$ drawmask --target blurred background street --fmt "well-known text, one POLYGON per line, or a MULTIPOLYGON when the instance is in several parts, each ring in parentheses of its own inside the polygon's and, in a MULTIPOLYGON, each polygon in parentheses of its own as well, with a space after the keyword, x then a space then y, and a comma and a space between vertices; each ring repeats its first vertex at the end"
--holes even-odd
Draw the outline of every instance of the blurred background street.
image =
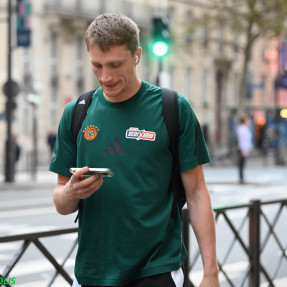
MULTIPOLYGON (((100 86, 91 71, 90 61, 85 44, 85 32, 90 22, 98 15, 105 12, 119 12, 127 15, 138 23, 141 33, 142 59, 137 67, 140 78, 153 84, 174 89, 188 98, 197 114, 210 154, 212 162, 204 168, 214 210, 217 216, 218 256, 233 283, 228 282, 222 271, 220 277, 222 286, 248 286, 248 282, 241 283, 244 271, 248 270, 248 258, 243 255, 242 244, 249 241, 249 226, 244 220, 249 216, 249 210, 242 208, 226 211, 238 234, 234 234, 226 219, 221 216, 228 207, 249 204, 252 200, 269 201, 278 200, 282 204, 268 204, 262 208, 260 236, 261 255, 264 268, 260 269, 261 287, 269 286, 266 279, 271 273, 274 286, 287 287, 286 197, 287 175, 287 2, 279 0, 230 0, 226 1, 210 0, 206 1, 166 0, 37 0, 6 0, 0 2, 0 200, 0 237, 78 227, 74 222, 75 215, 61 216, 57 214, 53 205, 52 196, 57 177, 47 171, 52 152, 57 136, 57 127, 66 104, 76 99, 83 93, 100 86), (237 163, 239 118, 243 114, 247 117, 252 149, 248 156, 241 185, 237 163), (234 248, 226 250, 229 241, 234 248), (231 257, 224 255, 228 251, 231 257), (243 241, 238 243, 241 235, 243 241)), ((53 275, 52 265, 43 257, 33 244, 16 265, 11 275, 16 277, 17 286, 41 287, 47 285, 53 275)), ((56 259, 61 262, 76 239, 76 232, 42 240, 56 259)), ((0 243, 0 276, 24 242, 14 242, 0 243)), ((189 276, 195 285, 199 283, 201 275, 201 263, 196 261, 189 276)), ((72 278, 75 250, 64 266, 72 278)), ((197 245, 192 235, 190 245, 192 258, 196 257, 197 245)), ((52 286, 69 286, 59 275, 52 286)))
POLYGON ((253 0, 251 6, 247 0, 229 0, 226 5, 221 1, 214 0, 204 1, 204 5, 196 1, 166 0, 112 0, 88 1, 41 0, 34 2, 27 0, 8 0, 0 2, 0 32, 1 36, 0 49, 0 168, 6 182, 14 182, 14 169, 26 170, 35 173, 38 166, 42 166, 48 164, 57 135, 57 128, 65 105, 76 99, 83 93, 100 86, 91 70, 91 66, 85 44, 85 32, 90 22, 99 14, 105 12, 118 12, 128 15, 138 24, 141 31, 142 58, 137 68, 140 78, 153 84, 174 89, 189 99, 197 115, 214 162, 224 155, 229 157, 236 152, 238 119, 243 113, 247 115, 253 146, 264 157, 272 150, 276 165, 286 165, 287 125, 287 42, 286 26, 287 2, 278 0, 253 0))

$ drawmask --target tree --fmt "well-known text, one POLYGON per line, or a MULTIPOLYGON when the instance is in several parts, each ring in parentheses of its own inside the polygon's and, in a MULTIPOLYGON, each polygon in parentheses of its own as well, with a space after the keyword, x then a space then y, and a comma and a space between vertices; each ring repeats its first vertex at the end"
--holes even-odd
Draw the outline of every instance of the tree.
MULTIPOLYGON (((241 51, 243 55, 243 59, 239 92, 239 101, 238 114, 242 112, 244 108, 244 101, 247 91, 247 83, 246 79, 248 72, 248 65, 251 59, 251 55, 254 44, 259 38, 270 37, 277 37, 286 31, 287 11, 287 0, 210 0, 205 2, 192 1, 193 5, 199 6, 206 10, 207 15, 198 19, 194 19, 192 29, 196 29, 195 26, 202 25, 207 26, 209 31, 223 25, 225 29, 230 29, 230 33, 238 36, 242 40, 235 43, 235 41, 225 40, 225 44, 229 44, 241 51)), ((217 40, 219 39, 212 38, 210 40, 217 40)))

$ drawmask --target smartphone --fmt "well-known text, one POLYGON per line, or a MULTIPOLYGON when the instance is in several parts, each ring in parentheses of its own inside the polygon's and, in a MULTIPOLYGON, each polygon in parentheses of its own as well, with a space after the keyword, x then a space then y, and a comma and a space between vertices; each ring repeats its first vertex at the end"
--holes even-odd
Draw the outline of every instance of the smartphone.
MULTIPOLYGON (((89 168, 89 171, 82 176, 90 176, 94 174, 99 174, 103 176, 104 177, 113 177, 114 175, 114 173, 108 168, 89 168)), ((70 172, 73 173, 80 169, 81 168, 70 168, 70 172)))

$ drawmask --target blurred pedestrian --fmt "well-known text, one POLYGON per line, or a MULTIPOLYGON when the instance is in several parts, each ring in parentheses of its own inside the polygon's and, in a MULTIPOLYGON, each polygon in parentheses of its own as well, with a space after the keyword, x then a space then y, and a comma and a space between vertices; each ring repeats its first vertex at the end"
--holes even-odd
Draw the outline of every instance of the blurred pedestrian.
MULTIPOLYGON (((71 120, 76 101, 71 102, 66 106, 60 123, 56 146, 56 154, 50 165, 50 170, 58 174, 58 181, 54 193, 54 201, 59 214, 69 214, 79 210, 79 246, 76 259, 75 273, 77 281, 84 287, 111 286, 149 287, 154 286, 160 287, 173 286, 182 287, 184 279, 182 265, 187 255, 182 238, 180 211, 177 207, 172 217, 173 196, 170 186, 172 166, 172 155, 169 149, 169 139, 162 112, 162 89, 140 79, 137 74, 137 66, 141 60, 142 52, 139 42, 139 30, 136 23, 124 15, 107 13, 97 17, 88 28, 86 34, 86 42, 93 71, 101 87, 94 92, 92 100, 75 143, 71 134, 71 120), (110 168, 114 171, 114 177, 103 180, 102 176, 96 174, 87 178, 83 176, 89 171, 89 167, 110 168), (72 175, 68 170, 72 167, 81 167, 72 175), (109 152, 114 145, 121 152, 109 152), (143 137, 144 133, 152 137, 143 137)), ((202 165, 209 162, 209 157, 201 129, 190 103, 183 95, 178 95, 180 127, 178 141, 181 176, 185 189, 190 219, 200 247, 204 270, 201 287, 219 287, 217 262, 216 257, 215 222, 209 193, 206 184, 202 165)))
POLYGON ((52 129, 50 129, 47 136, 47 143, 49 147, 50 151, 51 156, 52 155, 55 145, 57 136, 54 130, 52 129))
POLYGON ((15 167, 14 171, 16 174, 17 170, 17 163, 19 162, 21 155, 21 148, 18 142, 17 136, 15 135, 13 135, 12 138, 12 148, 14 155, 13 160, 14 158, 14 163, 15 167))
POLYGON ((19 160, 21 155, 21 148, 18 142, 17 136, 15 135, 13 135, 12 140, 13 138, 13 142, 14 158, 16 164, 19 160))
POLYGON ((248 119, 246 115, 242 115, 239 120, 239 125, 236 132, 237 136, 238 150, 238 163, 239 177, 239 181, 241 184, 245 182, 244 173, 246 162, 248 155, 252 147, 252 137, 251 132, 249 128, 249 123, 248 119))

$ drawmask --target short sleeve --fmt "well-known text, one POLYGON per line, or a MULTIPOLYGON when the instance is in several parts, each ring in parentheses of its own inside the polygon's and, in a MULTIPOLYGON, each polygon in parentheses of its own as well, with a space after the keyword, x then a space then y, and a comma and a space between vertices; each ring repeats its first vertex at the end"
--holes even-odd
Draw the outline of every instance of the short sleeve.
POLYGON ((52 157, 50 165, 49 170, 56 173, 67 177, 71 177, 71 173, 68 171, 72 167, 76 167, 77 157, 77 148, 76 144, 73 139, 71 131, 71 126, 72 114, 74 109, 75 101, 73 101, 66 106, 59 124, 55 150, 52 157))
POLYGON ((182 171, 194 168, 202 164, 209 163, 210 159, 204 138, 202 130, 200 124, 192 107, 190 103, 186 97, 180 95, 178 96, 179 112, 179 144, 179 159, 180 167, 181 171, 182 171))

